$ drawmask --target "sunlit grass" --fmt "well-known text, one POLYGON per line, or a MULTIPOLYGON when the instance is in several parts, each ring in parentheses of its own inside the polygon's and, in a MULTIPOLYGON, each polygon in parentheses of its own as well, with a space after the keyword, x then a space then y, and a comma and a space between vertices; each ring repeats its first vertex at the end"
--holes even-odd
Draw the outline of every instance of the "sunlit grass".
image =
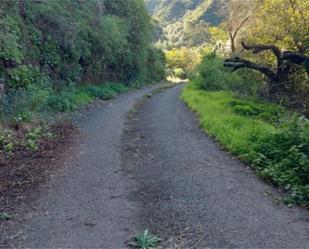
POLYGON ((265 134, 274 130, 274 126, 273 125, 262 120, 251 118, 234 113, 232 107, 228 107, 228 103, 234 100, 233 93, 224 91, 214 92, 208 92, 196 89, 192 86, 189 85, 183 90, 182 95, 183 99, 193 111, 197 113, 200 119, 200 125, 208 134, 214 137, 228 149, 239 156, 243 157, 250 152, 249 146, 251 146, 250 138, 253 133, 257 136, 262 136, 265 134))
POLYGON ((229 151, 256 169, 259 175, 286 190, 289 195, 283 201, 287 203, 294 203, 309 206, 309 187, 308 183, 309 169, 309 123, 307 119, 298 115, 297 113, 288 112, 278 105, 259 101, 253 98, 247 99, 238 98, 234 93, 227 91, 208 92, 200 89, 191 83, 184 88, 181 97, 187 104, 199 117, 201 128, 208 134, 213 137, 229 151))

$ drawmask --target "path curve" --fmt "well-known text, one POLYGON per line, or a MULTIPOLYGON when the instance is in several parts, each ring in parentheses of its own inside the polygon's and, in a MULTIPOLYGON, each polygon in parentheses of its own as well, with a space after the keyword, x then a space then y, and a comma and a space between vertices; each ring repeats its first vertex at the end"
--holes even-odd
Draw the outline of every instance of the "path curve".
POLYGON ((252 171, 223 151, 199 129, 196 118, 178 98, 182 87, 179 85, 164 92, 148 96, 139 106, 139 111, 127 120, 127 115, 135 102, 153 89, 147 88, 129 93, 107 103, 89 110, 82 121, 78 122, 82 136, 80 140, 81 144, 76 146, 72 158, 66 161, 67 168, 53 176, 49 190, 43 193, 35 205, 37 210, 18 236, 17 248, 94 248, 115 249, 126 248, 126 241, 137 232, 147 228, 164 238, 171 239, 168 244, 174 244, 174 248, 304 248, 308 247, 308 212, 298 209, 275 204, 274 198, 278 195, 276 191, 257 177, 252 171))
POLYGON ((134 118, 128 122, 127 127, 128 132, 123 136, 123 166, 126 174, 134 180, 136 185, 136 191, 131 191, 130 199, 136 203, 139 217, 138 222, 140 229, 147 228, 163 237, 172 241, 170 244, 175 244, 174 248, 305 248, 309 248, 309 239, 308 212, 297 208, 292 208, 276 203, 277 191, 257 177, 253 171, 224 151, 220 150, 217 144, 200 130, 194 114, 188 110, 179 97, 182 86, 178 86, 156 95, 146 101, 134 118))
POLYGON ((37 211, 33 213, 29 222, 25 224, 21 234, 17 234, 19 239, 17 248, 103 248, 112 249, 125 248, 125 242, 136 233, 135 207, 133 203, 126 198, 127 192, 131 185, 130 180, 122 174, 121 147, 121 138, 124 125, 128 113, 136 101, 144 95, 159 86, 153 86, 130 92, 89 110, 82 115, 82 121, 76 122, 82 134, 71 158, 66 162, 67 168, 52 177, 51 184, 47 192, 43 192, 35 206, 37 211))

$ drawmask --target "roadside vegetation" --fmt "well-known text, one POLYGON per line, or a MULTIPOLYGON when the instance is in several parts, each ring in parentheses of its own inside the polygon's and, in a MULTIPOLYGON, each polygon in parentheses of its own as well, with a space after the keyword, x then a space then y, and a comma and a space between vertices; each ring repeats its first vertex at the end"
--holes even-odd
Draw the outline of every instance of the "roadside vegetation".
POLYGON ((68 0, 60 1, 37 1, 13 0, 2 2, 0 8, 0 166, 0 190, 2 195, 0 205, 0 220, 7 220, 16 203, 23 199, 23 192, 32 191, 45 179, 47 169, 70 142, 74 129, 68 120, 63 122, 61 113, 72 112, 96 99, 107 100, 113 98, 118 94, 165 79, 165 59, 162 51, 152 46, 153 29, 150 17, 145 8, 143 0, 125 0, 113 1, 105 0, 83 1, 68 0))
POLYGON ((200 89, 196 83, 191 83, 183 90, 182 97, 189 107, 198 114, 201 126, 206 132, 217 140, 227 149, 244 161, 252 165, 263 178, 283 188, 289 195, 283 200, 287 203, 295 203, 305 205, 309 205, 309 181, 309 121, 303 117, 285 110, 280 106, 263 102, 250 98, 240 98, 233 92, 229 90, 223 91, 207 91, 200 89))
POLYGON ((4 1, 0 8, 0 91, 0 132, 1 136, 0 149, 2 153, 11 155, 17 143, 33 149, 37 148, 35 140, 43 138, 48 129, 49 121, 59 112, 73 111, 77 108, 88 103, 94 99, 109 99, 120 93, 165 78, 165 61, 163 53, 151 46, 152 36, 152 27, 150 23, 150 18, 146 11, 142 0, 122 1, 108 1, 104 0, 81 2, 68 0, 64 1, 39 1, 31 2, 22 0, 4 1), (23 139, 16 139, 18 129, 25 129, 23 139))
POLYGON ((278 186, 287 194, 283 202, 298 204, 309 207, 309 131, 308 108, 309 99, 308 82, 308 40, 309 6, 306 1, 269 0, 261 2, 244 1, 226 1, 222 10, 222 23, 208 29, 211 37, 207 52, 202 55, 201 62, 190 75, 190 84, 183 90, 182 97, 189 107, 198 114, 202 128, 235 155, 252 166, 260 176, 278 186), (281 18, 277 18, 274 13, 281 13, 281 18), (285 26, 291 27, 288 31, 285 26))
POLYGON ((233 73, 223 66, 223 59, 214 55, 204 56, 204 58, 198 69, 198 73, 192 78, 190 84, 183 90, 182 97, 189 107, 198 114, 202 128, 217 140, 227 149, 244 161, 248 163, 265 179, 281 187, 288 195, 283 201, 287 203, 294 203, 309 206, 309 121, 305 116, 281 105, 269 102, 259 95, 262 83, 254 78, 254 73, 248 78, 248 72, 244 71, 233 73))

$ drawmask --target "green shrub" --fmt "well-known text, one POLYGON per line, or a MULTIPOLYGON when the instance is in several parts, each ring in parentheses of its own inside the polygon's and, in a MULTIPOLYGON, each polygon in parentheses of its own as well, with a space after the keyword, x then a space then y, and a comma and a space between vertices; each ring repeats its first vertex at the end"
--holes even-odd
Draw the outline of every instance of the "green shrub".
POLYGON ((32 150, 37 150, 39 146, 39 141, 41 137, 42 139, 43 133, 44 131, 42 126, 38 126, 33 128, 26 134, 25 141, 25 147, 32 150))
POLYGON ((46 106, 48 110, 55 112, 62 112, 71 111, 75 109, 76 107, 77 106, 73 103, 63 95, 61 94, 53 94, 49 96, 46 102, 46 106))
POLYGON ((105 100, 111 99, 115 97, 119 93, 123 92, 128 91, 127 87, 121 84, 107 83, 108 84, 103 84, 99 86, 91 85, 86 86, 77 88, 75 87, 71 87, 66 89, 61 92, 51 94, 47 99, 45 106, 49 111, 56 112, 65 112, 75 110, 79 106, 89 103, 92 99, 97 98, 105 100))
POLYGON ((101 94, 100 98, 104 100, 106 100, 111 99, 115 97, 116 93, 113 89, 107 87, 105 88, 101 88, 101 94))
POLYGON ((181 68, 176 68, 174 69, 173 70, 173 76, 174 76, 181 79, 186 79, 187 77, 187 73, 181 68))
POLYGON ((116 95, 120 93, 126 92, 128 91, 128 87, 120 83, 105 83, 101 85, 89 85, 81 88, 80 91, 82 91, 88 94, 93 98, 97 98, 105 100, 112 99, 116 95))
POLYGON ((223 60, 219 58, 214 57, 212 58, 205 56, 202 61, 198 68, 198 74, 194 80, 199 88, 204 90, 213 91, 223 90, 227 90, 231 88, 233 83, 239 81, 243 81, 237 74, 233 74, 223 67, 223 60))
POLYGON ((256 137, 252 137, 255 146, 253 147, 256 154, 254 157, 253 162, 262 176, 287 189, 291 194, 290 198, 295 202, 309 205, 309 121, 303 118, 296 117, 291 120, 286 121, 280 125, 280 127, 273 132, 257 139, 256 137))
POLYGON ((103 88, 108 88, 119 94, 120 93, 127 92, 128 90, 128 86, 127 88, 124 84, 118 83, 106 83, 101 86, 103 88))
POLYGON ((83 88, 82 87, 82 91, 87 93, 88 94, 93 98, 102 98, 100 97, 104 94, 103 93, 102 89, 98 87, 93 85, 88 85, 90 86, 87 86, 83 88))
POLYGON ((205 56, 202 60, 201 64, 198 67, 197 73, 192 77, 191 81, 198 86, 199 89, 210 91, 231 90, 238 93, 249 95, 253 95, 257 93, 261 87, 259 81, 252 76, 251 78, 242 73, 242 71, 232 73, 231 71, 223 66, 223 59, 218 57, 209 56, 205 56))
POLYGON ((16 140, 14 139, 14 135, 13 131, 6 129, 2 129, 4 130, 0 130, 0 150, 2 153, 6 153, 9 154, 13 153, 14 149, 15 149, 17 144, 16 145, 16 140))
POLYGON ((234 99, 228 102, 227 101, 227 106, 231 107, 232 111, 240 115, 249 116, 257 118, 271 123, 275 123, 279 122, 281 117, 284 113, 285 112, 283 108, 277 105, 267 103, 259 102, 256 100, 252 99, 247 101, 238 99, 234 99))
POLYGON ((12 16, 8 14, 0 17, 0 60, 6 61, 10 61, 18 63, 20 63, 24 58, 23 50, 21 44, 21 40, 22 30, 20 22, 18 20, 17 16, 12 16))
POLYGON ((9 81, 9 87, 12 88, 25 88, 29 87, 33 85, 41 86, 48 83, 48 78, 37 68, 30 65, 23 65, 18 67, 8 70, 9 81))
POLYGON ((234 107, 233 105, 233 110, 235 113, 247 116, 252 116, 257 115, 257 112, 248 105, 235 105, 234 107))
POLYGON ((11 89, 8 93, 0 98, 0 120, 3 122, 11 122, 15 123, 15 118, 22 119, 22 121, 30 121, 32 115, 31 111, 31 107, 32 93, 27 90, 21 89, 11 89))
POLYGON ((166 60, 165 55, 162 51, 162 50, 154 48, 150 48, 149 51, 147 61, 147 68, 148 66, 147 75, 147 80, 152 81, 160 81, 165 78, 166 72, 165 68, 166 64, 166 60), (151 66, 151 70, 150 68, 151 66))

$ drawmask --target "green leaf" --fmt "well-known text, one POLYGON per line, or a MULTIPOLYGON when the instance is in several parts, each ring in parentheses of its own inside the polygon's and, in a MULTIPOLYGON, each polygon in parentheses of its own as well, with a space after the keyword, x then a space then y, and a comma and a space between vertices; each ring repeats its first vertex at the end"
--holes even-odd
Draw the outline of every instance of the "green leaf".
POLYGON ((0 212, 0 220, 8 220, 12 218, 13 217, 9 214, 5 212, 0 212))

